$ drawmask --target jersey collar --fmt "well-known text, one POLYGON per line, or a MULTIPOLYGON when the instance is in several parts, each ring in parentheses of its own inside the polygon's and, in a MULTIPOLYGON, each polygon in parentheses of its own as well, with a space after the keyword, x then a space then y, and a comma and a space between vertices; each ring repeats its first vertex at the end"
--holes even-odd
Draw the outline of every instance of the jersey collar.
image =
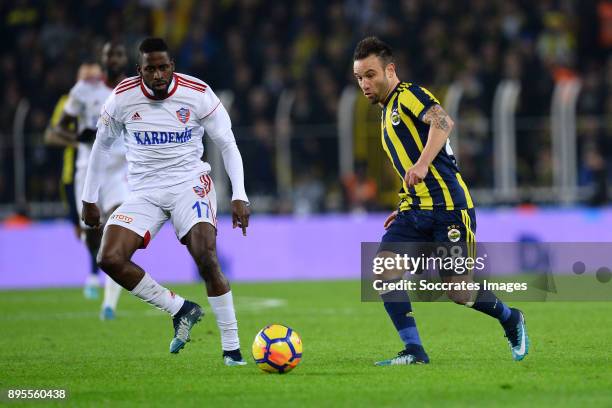
POLYGON ((173 77, 169 87, 169 91, 166 97, 160 98, 155 96, 153 91, 145 85, 145 84, 141 77, 140 86, 141 90, 146 97, 153 100, 162 100, 166 99, 174 94, 174 93, 178 87, 178 82, 176 74, 173 74, 173 77))
POLYGON ((385 101, 384 102, 383 106, 386 107, 389 102, 398 88, 402 83, 401 80, 393 89, 388 95, 385 101))

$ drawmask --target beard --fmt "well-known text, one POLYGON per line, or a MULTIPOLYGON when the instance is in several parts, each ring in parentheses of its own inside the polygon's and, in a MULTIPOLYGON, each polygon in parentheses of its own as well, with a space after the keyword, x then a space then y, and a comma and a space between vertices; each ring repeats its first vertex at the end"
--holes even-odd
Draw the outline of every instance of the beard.
POLYGON ((164 96, 168 95, 170 86, 171 85, 171 81, 168 81, 164 88, 160 89, 151 87, 150 88, 153 92, 156 97, 166 97, 164 96))
POLYGON ((125 68, 123 67, 107 67, 106 71, 109 78, 117 78, 120 76, 124 74, 125 68))
POLYGON ((389 81, 385 78, 383 79, 378 87, 373 99, 371 101, 372 105, 383 103, 388 93, 389 85, 389 81))

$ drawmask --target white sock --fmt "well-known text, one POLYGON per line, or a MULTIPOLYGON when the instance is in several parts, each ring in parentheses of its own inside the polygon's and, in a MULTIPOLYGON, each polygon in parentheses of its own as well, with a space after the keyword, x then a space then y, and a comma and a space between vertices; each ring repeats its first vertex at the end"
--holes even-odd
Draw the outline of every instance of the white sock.
POLYGON ((117 304, 121 293, 122 287, 113 280, 110 276, 106 275, 105 280, 104 293, 103 308, 110 307, 112 310, 116 310, 117 304))
POLYGON ((100 286, 98 274, 90 274, 86 279, 85 285, 87 286, 91 286, 98 287, 100 286))
POLYGON ((240 346, 238 335, 238 327, 234 309, 232 292, 230 290, 229 292, 220 296, 212 297, 208 297, 209 303, 215 315, 221 336, 222 349, 225 351, 237 350, 240 346))
POLYGON ((160 309, 169 313, 173 316, 178 312, 184 303, 185 299, 166 288, 160 285, 154 280, 150 276, 147 272, 144 276, 142 279, 131 292, 133 294, 148 303, 160 309))

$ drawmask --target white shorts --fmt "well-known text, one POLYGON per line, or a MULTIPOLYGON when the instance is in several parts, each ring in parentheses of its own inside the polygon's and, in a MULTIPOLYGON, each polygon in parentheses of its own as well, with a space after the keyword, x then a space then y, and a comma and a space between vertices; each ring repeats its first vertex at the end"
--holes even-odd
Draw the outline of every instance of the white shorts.
POLYGON ((106 224, 106 228, 110 225, 118 225, 135 232, 144 239, 143 248, 147 246, 168 219, 172 222, 176 235, 179 240, 186 236, 194 225, 201 222, 208 222, 216 228, 217 224, 216 214, 217 210, 216 194, 212 180, 209 175, 203 174, 187 182, 168 188, 134 192, 130 196, 111 216, 106 224))
MULTIPOLYGON (((107 221, 103 218, 110 213, 113 209, 124 202, 129 197, 129 188, 127 180, 127 173, 125 170, 121 171, 114 171, 106 174, 100 186, 98 204, 102 214, 101 222, 107 221)), ((77 169, 75 176, 75 195, 76 207, 78 212, 81 228, 88 229, 88 228, 81 219, 82 213, 82 202, 81 198, 84 186, 87 169, 77 169)))

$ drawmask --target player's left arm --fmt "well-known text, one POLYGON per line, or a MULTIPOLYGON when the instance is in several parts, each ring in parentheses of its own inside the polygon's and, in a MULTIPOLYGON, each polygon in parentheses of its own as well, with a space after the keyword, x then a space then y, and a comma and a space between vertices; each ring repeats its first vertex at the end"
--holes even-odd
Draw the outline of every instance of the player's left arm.
POLYGON ((50 144, 70 145, 75 146, 78 140, 77 130, 79 118, 85 111, 84 92, 84 81, 78 81, 71 89, 65 102, 60 116, 54 126, 49 129, 45 134, 45 141, 50 144))
POLYGON ((423 181, 427 174, 431 163, 446 143, 454 125, 453 121, 443 108, 437 103, 433 104, 421 115, 422 121, 430 126, 427 141, 419 158, 415 164, 408 170, 405 176, 405 180, 408 186, 411 187, 423 181))
POLYGON ((44 133, 44 143, 49 145, 60 146, 72 146, 76 145, 73 139, 68 140, 60 135, 56 134, 55 130, 64 115, 64 107, 69 97, 66 95, 60 98, 57 103, 52 114, 51 119, 44 133))
POLYGON ((77 118, 63 112, 60 118, 55 125, 49 127, 45 130, 44 137, 44 142, 49 145, 64 146, 77 146, 77 136, 74 130, 78 127, 78 122, 77 118))
POLYGON ((246 237, 246 230, 249 224, 250 211, 248 198, 244 186, 244 172, 242 158, 236 143, 234 135, 231 126, 231 121, 229 115, 226 110, 219 101, 213 111, 201 120, 202 125, 208 135, 221 152, 223 159, 225 169, 230 179, 232 187, 232 214, 233 228, 240 227, 246 237))

